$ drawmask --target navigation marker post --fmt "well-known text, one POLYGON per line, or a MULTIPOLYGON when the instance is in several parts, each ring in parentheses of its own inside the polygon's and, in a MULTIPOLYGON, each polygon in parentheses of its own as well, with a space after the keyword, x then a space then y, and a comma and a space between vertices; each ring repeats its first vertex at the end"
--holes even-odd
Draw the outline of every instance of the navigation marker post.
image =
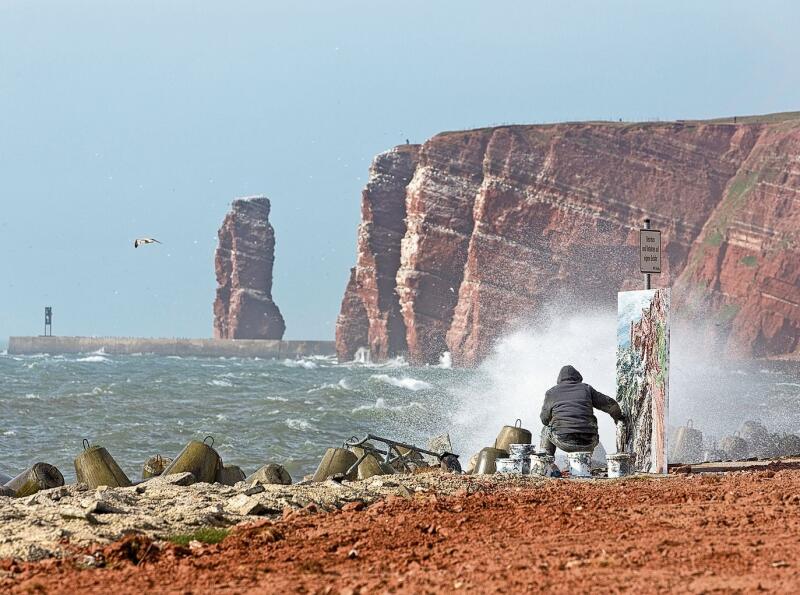
POLYGON ((640 229, 640 272, 645 273, 645 289, 651 289, 651 274, 661 274, 661 231, 651 229, 651 220, 648 218, 644 220, 644 229, 640 229))

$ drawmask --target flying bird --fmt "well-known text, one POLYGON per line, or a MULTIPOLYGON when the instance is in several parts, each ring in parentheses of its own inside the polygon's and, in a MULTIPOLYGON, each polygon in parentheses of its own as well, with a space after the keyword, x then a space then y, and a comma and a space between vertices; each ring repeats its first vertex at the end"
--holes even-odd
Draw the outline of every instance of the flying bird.
POLYGON ((140 239, 135 239, 134 244, 134 248, 138 248, 141 245, 149 244, 154 243, 163 243, 158 240, 153 238, 138 238, 140 239))

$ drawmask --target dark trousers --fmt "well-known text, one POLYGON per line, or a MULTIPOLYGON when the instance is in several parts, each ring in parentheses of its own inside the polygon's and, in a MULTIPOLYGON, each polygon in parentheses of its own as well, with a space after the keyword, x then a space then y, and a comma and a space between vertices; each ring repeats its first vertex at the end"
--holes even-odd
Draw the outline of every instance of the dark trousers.
POLYGON ((549 426, 544 426, 541 433, 540 449, 546 451, 549 455, 554 456, 557 447, 565 452, 593 452, 599 441, 599 437, 597 433, 558 433, 549 426))

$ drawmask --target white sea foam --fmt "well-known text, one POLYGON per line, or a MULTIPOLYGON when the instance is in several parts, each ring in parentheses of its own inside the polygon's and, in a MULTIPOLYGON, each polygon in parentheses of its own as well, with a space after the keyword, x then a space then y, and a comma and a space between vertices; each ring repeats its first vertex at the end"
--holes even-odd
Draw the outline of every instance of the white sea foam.
POLYGON ((271 395, 269 395, 265 397, 265 399, 270 401, 287 402, 288 400, 287 398, 279 396, 271 395))
POLYGON ((397 378, 384 374, 371 375, 371 379, 397 387, 415 391, 423 390, 432 388, 432 385, 425 381, 406 376, 399 378, 397 378))
POLYGON ((440 357, 438 367, 444 369, 452 369, 452 357, 450 351, 445 351, 440 357))
POLYGON ((353 414, 361 411, 376 410, 382 410, 401 411, 413 408, 422 408, 423 404, 415 401, 402 405, 390 406, 383 397, 378 397, 374 404, 368 404, 359 406, 352 409, 353 414))
POLYGON ((318 364, 313 361, 302 359, 298 360, 286 359, 281 363, 285 366, 290 368, 294 368, 315 369, 319 367, 318 364))
POLYGON ((96 363, 101 363, 110 362, 110 359, 99 354, 91 355, 76 359, 75 362, 96 363))
POLYGON ((16 435, 16 431, 12 429, 13 430, 7 430, 3 432, 3 435, 6 436, 14 436, 16 435))
POLYGON ((286 426, 294 430, 306 430, 313 429, 311 425, 308 421, 294 418, 290 418, 285 420, 286 426))
POLYGON ((206 384, 214 386, 225 387, 232 387, 233 385, 229 380, 223 379, 211 379, 213 380, 207 382, 206 384))

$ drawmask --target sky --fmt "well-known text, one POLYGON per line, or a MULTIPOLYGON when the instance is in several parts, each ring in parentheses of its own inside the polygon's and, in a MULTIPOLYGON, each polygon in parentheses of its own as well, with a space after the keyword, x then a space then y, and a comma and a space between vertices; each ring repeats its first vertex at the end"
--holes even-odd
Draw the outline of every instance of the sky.
POLYGON ((441 131, 505 124, 602 119, 640 120, 714 117, 800 110, 800 3, 716 1, 614 2, 347 1, 75 1, 0 0, 0 337, 42 333, 44 305, 52 305, 54 334, 186 337, 211 337, 216 232, 233 198, 258 194, 270 197, 277 242, 273 296, 285 316, 289 339, 332 339, 339 305, 355 255, 360 196, 373 156, 407 140, 419 143, 441 131), (133 238, 152 235, 165 243, 133 250, 133 238))

